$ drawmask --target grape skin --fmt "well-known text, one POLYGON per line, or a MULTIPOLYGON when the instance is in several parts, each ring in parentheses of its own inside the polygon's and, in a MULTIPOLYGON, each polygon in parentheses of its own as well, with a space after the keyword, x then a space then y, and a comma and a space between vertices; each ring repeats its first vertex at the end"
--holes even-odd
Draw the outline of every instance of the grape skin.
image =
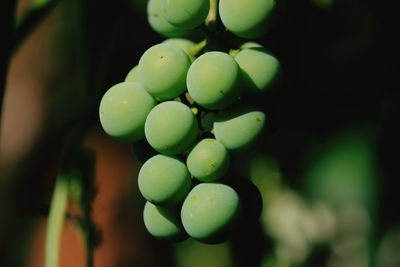
POLYGON ((218 51, 213 51, 211 52, 206 52, 195 60, 190 67, 187 76, 187 90, 195 102, 202 107, 213 110, 223 109, 234 103, 238 98, 240 89, 239 78, 240 69, 237 63, 231 56, 226 53, 218 51))
POLYGON ((130 70, 126 76, 124 81, 127 82, 133 82, 140 83, 139 77, 138 66, 137 64, 136 66, 135 66, 130 70))
POLYGON ((129 142, 133 142, 144 138, 144 126, 146 118, 149 113, 156 104, 155 99, 149 94, 148 94, 140 84, 131 82, 123 82, 115 85, 106 91, 101 100, 99 107, 99 115, 101 124, 106 133, 112 137, 121 141, 129 142))
POLYGON ((268 24, 275 6, 275 0, 253 0, 249 1, 237 0, 220 0, 219 5, 219 14, 222 22, 226 28, 236 35, 243 38, 257 38, 264 34, 268 28, 268 24))
POLYGON ((239 64, 241 71, 247 86, 244 87, 251 92, 263 92, 270 88, 274 81, 277 77, 279 71, 280 65, 278 60, 272 54, 268 53, 266 49, 258 47, 254 47, 241 50, 235 57, 236 62, 239 64))
POLYGON ((205 21, 209 11, 209 0, 161 0, 161 5, 164 17, 167 21, 173 25, 187 29, 192 29, 198 26, 205 21))
POLYGON ((148 142, 154 149, 160 153, 170 155, 176 155, 185 151, 191 146, 197 137, 198 131, 198 123, 190 108, 184 104, 176 101, 167 101, 159 104, 153 108, 147 117, 145 124, 145 135, 148 142))
POLYGON ((195 58, 194 57, 190 52, 190 46, 191 46, 195 44, 194 42, 188 39, 182 38, 169 38, 165 40, 164 39, 163 43, 168 43, 173 44, 181 48, 189 57, 191 61, 192 62, 193 62, 195 58))
POLYGON ((176 207, 160 207, 153 204, 147 201, 145 204, 143 212, 143 218, 144 224, 148 232, 153 236, 161 240, 170 241, 174 242, 181 241, 188 238, 188 236, 184 230, 181 221, 180 222, 179 209, 176 207))
POLYGON ((251 48, 255 48, 260 47, 260 48, 264 47, 260 44, 256 42, 250 41, 248 41, 240 45, 239 49, 241 50, 251 48))
POLYGON ((139 60, 139 79, 146 90, 153 96, 162 101, 172 99, 178 96, 186 90, 186 75, 191 63, 191 62, 188 56, 182 49, 175 45, 167 43, 161 43, 153 46, 146 50, 139 60))
POLYGON ((191 184, 191 176, 185 164, 177 158, 175 157, 159 154, 152 157, 145 162, 139 171, 138 182, 139 189, 144 198, 154 204, 162 206, 170 206, 175 205, 184 199, 189 191, 191 184))
POLYGON ((221 142, 228 150, 239 150, 244 149, 251 145, 261 133, 265 124, 265 113, 256 109, 244 107, 235 107, 233 108, 221 111, 216 116, 213 126, 215 138, 221 142))
POLYGON ((169 23, 164 17, 161 11, 161 0, 149 0, 147 6, 148 22, 151 28, 158 33, 164 36, 165 37, 175 37, 182 36, 188 33, 188 30, 180 27, 177 27, 169 23))
POLYGON ((187 196, 182 206, 181 213, 181 219, 185 230, 191 237, 205 243, 218 243, 227 240, 237 224, 239 220, 241 211, 241 201, 236 191, 230 186, 220 183, 200 183, 191 190, 187 196))
POLYGON ((168 43, 173 44, 181 48, 185 53, 189 55, 189 47, 194 44, 194 42, 188 39, 182 38, 169 38, 165 40, 164 39, 163 43, 168 43))
POLYGON ((211 138, 206 138, 197 143, 194 147, 190 152, 187 158, 187 164, 189 172, 199 181, 208 182, 215 181, 222 177, 227 171, 229 166, 229 154, 223 144, 216 140, 211 138))

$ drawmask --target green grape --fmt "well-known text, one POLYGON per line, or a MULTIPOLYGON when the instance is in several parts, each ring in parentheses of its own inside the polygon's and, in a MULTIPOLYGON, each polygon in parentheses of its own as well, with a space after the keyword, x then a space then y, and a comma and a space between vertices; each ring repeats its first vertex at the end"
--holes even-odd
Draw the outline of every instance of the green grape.
POLYGON ((226 53, 217 51, 210 52, 206 52, 195 60, 190 67, 187 76, 187 88, 190 95, 197 104, 205 108, 213 110, 223 109, 235 102, 238 97, 240 89, 239 79, 240 70, 238 65, 232 57, 226 53))
POLYGON ((181 219, 185 230, 191 237, 205 243, 219 243, 227 240, 239 221, 241 212, 241 201, 236 191, 230 186, 220 183, 200 183, 191 190, 187 196, 182 206, 181 213, 181 219))
POLYGON ((249 42, 244 42, 239 48, 240 50, 244 49, 253 48, 261 47, 260 48, 264 47, 262 45, 256 42, 248 41, 249 42))
POLYGON ((164 39, 163 43, 168 43, 173 44, 181 48, 189 57, 191 61, 194 61, 194 57, 190 52, 190 46, 194 45, 195 43, 192 41, 188 39, 182 38, 169 38, 165 40, 164 39))
POLYGON ((176 157, 158 154, 152 157, 145 162, 139 171, 138 182, 139 189, 144 198, 154 204, 162 206, 170 206, 175 205, 183 200, 189 191, 191 184, 191 176, 185 164, 176 157))
POLYGON ((132 142, 144 138, 144 126, 146 118, 149 113, 156 104, 155 100, 140 84, 131 82, 122 82, 111 87, 102 97, 99 108, 99 115, 101 124, 106 133, 112 137, 121 141, 132 142))
POLYGON ((239 65, 246 85, 244 86, 247 91, 254 92, 261 92, 265 91, 270 88, 278 76, 280 65, 278 60, 274 56, 267 52, 264 48, 258 47, 253 47, 251 48, 243 49, 235 56, 235 60, 239 65))
POLYGON ((197 143, 195 147, 191 150, 187 158, 187 164, 189 172, 199 181, 208 182, 215 181, 222 177, 226 173, 228 169, 229 163, 229 154, 223 144, 216 140, 211 138, 206 138, 197 143))
POLYGON ((221 142, 228 150, 239 150, 244 149, 251 145, 261 133, 265 124, 265 113, 252 107, 236 106, 219 112, 216 116, 213 127, 215 138, 221 142))
POLYGON ((198 124, 196 119, 190 108, 184 104, 176 101, 167 101, 159 104, 152 109, 147 118, 145 124, 145 135, 148 142, 154 149, 163 154, 174 155, 181 153, 188 149, 193 143, 197 137, 198 131, 198 124))
POLYGON ((126 76, 125 80, 123 81, 128 82, 133 82, 140 83, 139 79, 138 66, 137 64, 136 66, 135 66, 130 70, 126 76))
POLYGON ((268 28, 268 27, 275 4, 275 0, 254 0, 250 1, 236 0, 220 0, 219 5, 219 14, 222 22, 226 28, 236 35, 243 38, 255 38, 264 34, 268 28))
POLYGON ((147 4, 147 8, 148 20, 150 26, 153 30, 162 35, 165 37, 173 37, 182 36, 188 33, 188 30, 180 27, 177 27, 169 23, 164 17, 161 11, 161 1, 163 0, 149 0, 147 4))
POLYGON ((180 220, 179 211, 179 207, 160 207, 153 204, 147 201, 144 206, 143 215, 144 224, 148 232, 153 236, 161 240, 169 241, 173 242, 182 241, 188 238, 188 236, 183 228, 182 224, 180 220))
POLYGON ((162 43, 153 46, 146 50, 139 60, 139 78, 144 88, 153 96, 163 101, 165 100, 172 99, 178 96, 186 90, 186 75, 191 63, 190 59, 184 51, 176 45, 166 43, 162 43))
POLYGON ((164 18, 173 25, 187 29, 192 29, 198 26, 205 21, 209 11, 209 0, 161 0, 161 4, 164 18))

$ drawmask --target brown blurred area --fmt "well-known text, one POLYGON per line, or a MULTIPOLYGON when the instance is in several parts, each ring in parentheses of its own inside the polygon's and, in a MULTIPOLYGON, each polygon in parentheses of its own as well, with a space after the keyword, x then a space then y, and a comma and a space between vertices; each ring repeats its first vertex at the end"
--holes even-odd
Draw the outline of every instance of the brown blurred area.
MULTIPOLYGON (((80 21, 66 19, 71 5, 68 1, 59 1, 56 5, 33 29, 10 60, 1 124, 0 151, 0 190, 1 196, 0 213, 0 266, 44 266, 44 248, 46 229, 46 219, 52 191, 68 137, 69 127, 74 127, 82 114, 83 95, 83 73, 78 73, 84 69, 79 65, 82 61, 78 57, 82 55, 77 47, 78 37, 74 31, 80 21)), ((84 146, 93 150, 96 156, 95 175, 95 185, 97 193, 94 201, 92 217, 101 234, 101 244, 94 252, 94 266, 131 266, 133 262, 141 266, 158 266, 156 258, 145 258, 146 251, 155 250, 159 247, 144 231, 141 215, 144 201, 138 195, 136 181, 139 163, 130 153, 128 145, 114 141, 104 134, 97 121, 93 122, 87 119, 87 132, 84 138, 84 146)), ((61 266, 86 266, 87 252, 84 234, 74 220, 68 219, 64 223, 61 242, 61 266)), ((18 21, 26 14, 34 1, 22 0, 17 2, 16 15, 18 21)), ((104 49, 105 45, 100 44, 97 49, 104 49)), ((98 105, 94 94, 93 105, 98 105)), ((81 3, 75 0, 75 5, 81 3)))

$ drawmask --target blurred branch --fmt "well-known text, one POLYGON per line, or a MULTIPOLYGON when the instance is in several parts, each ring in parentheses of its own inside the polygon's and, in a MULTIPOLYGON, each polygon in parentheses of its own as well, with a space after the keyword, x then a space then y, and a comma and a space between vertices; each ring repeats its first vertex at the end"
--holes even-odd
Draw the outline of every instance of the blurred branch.
POLYGON ((59 266, 59 256, 61 240, 61 233, 67 207, 68 193, 68 188, 69 180, 67 177, 60 175, 57 179, 52 198, 50 206, 50 211, 47 223, 46 235, 45 256, 45 267, 55 267, 59 266))
POLYGON ((95 154, 93 150, 86 148, 81 148, 74 163, 75 164, 74 168, 75 172, 70 181, 69 194, 71 202, 79 205, 82 212, 80 216, 75 216, 74 219, 76 219, 85 236, 87 253, 86 266, 89 267, 93 267, 93 255, 94 249, 101 243, 101 234, 94 222, 91 216, 92 215, 93 203, 96 193, 96 189, 94 185, 94 180, 95 154))
POLYGON ((40 1, 36 0, 38 1, 34 1, 28 9, 16 23, 15 28, 15 33, 13 42, 12 53, 15 53, 27 37, 33 30, 53 9, 57 4, 60 0, 50 0, 40 1))
POLYGON ((5 93, 7 76, 9 65, 9 61, 11 57, 18 49, 23 42, 32 31, 50 12, 60 0, 37 0, 33 2, 28 10, 22 15, 21 19, 17 21, 15 16, 16 0, 5 0, 0 5, 0 17, 2 18, 0 32, 1 36, 6 36, 0 57, 0 82, 1 80, 0 89, 0 122, 2 112, 3 100, 5 93))
POLYGON ((6 79, 8 71, 9 61, 12 48, 14 29, 14 17, 16 2, 15 0, 4 0, 0 5, 0 16, 1 20, 0 27, 0 32, 1 36, 6 36, 5 40, 3 41, 4 47, 2 48, 2 52, 0 52, 0 82, 1 80, 0 89, 0 119, 2 112, 2 107, 6 84, 6 79))

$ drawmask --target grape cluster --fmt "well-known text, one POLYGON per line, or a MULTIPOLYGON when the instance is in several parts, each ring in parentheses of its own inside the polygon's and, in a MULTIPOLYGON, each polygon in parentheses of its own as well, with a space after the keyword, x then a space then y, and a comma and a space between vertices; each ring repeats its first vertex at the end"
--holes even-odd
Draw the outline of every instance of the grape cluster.
MULTIPOLYGON (((246 182, 233 177, 229 170, 232 157, 252 147, 263 132, 266 118, 264 110, 250 101, 246 96, 263 93, 271 87, 278 76, 279 61, 258 43, 243 40, 237 48, 227 50, 222 46, 218 49, 208 47, 206 42, 197 43, 183 36, 203 25, 210 13, 216 10, 212 3, 218 1, 200 0, 181 1, 175 0, 149 0, 147 8, 149 25, 157 32, 168 39, 149 48, 142 54, 137 65, 130 70, 124 81, 112 86, 103 96, 99 109, 100 122, 106 133, 120 141, 132 143, 133 150, 147 145, 151 147, 150 155, 146 157, 138 175, 139 191, 146 200, 143 214, 145 226, 150 234, 162 240, 179 241, 190 237, 205 243, 217 243, 227 240, 232 232, 249 216, 246 212, 249 197, 243 194, 246 182)), ((271 0, 240 1, 236 0, 220 0, 218 5, 221 22, 231 33, 240 38, 252 38, 264 34, 275 2, 271 0)))

